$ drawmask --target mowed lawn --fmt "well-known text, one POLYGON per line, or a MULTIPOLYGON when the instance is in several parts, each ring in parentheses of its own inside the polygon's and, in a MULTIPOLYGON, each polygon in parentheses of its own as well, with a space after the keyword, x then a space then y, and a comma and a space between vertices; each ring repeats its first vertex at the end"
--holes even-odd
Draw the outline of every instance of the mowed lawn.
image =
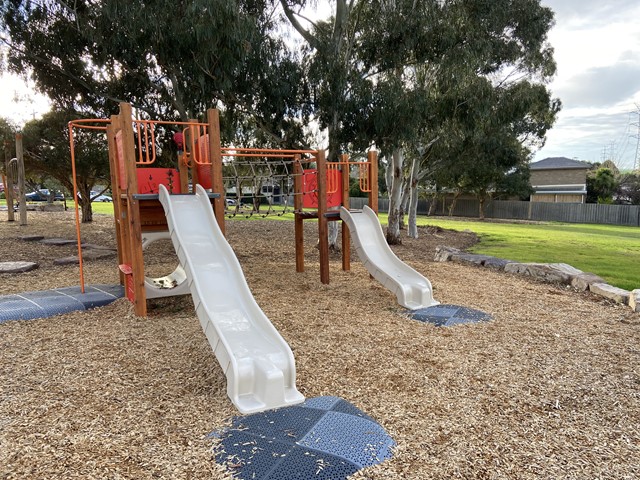
POLYGON ((442 228, 462 231, 469 230, 479 235, 481 241, 471 249, 475 253, 484 254, 521 262, 566 263, 586 272, 592 272, 600 276, 612 285, 629 290, 640 289, 640 228, 608 225, 547 223, 534 224, 512 223, 498 223, 482 221, 447 219, 440 217, 421 217, 418 225, 436 225, 442 228))

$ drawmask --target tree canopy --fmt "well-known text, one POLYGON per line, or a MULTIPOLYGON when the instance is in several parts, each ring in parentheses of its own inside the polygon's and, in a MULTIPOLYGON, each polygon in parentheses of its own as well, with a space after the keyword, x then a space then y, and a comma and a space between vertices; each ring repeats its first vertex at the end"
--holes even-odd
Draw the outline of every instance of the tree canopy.
POLYGON ((9 69, 16 72, 30 71, 38 89, 49 95, 60 109, 102 116, 112 113, 121 99, 156 118, 186 120, 216 105, 222 110, 223 139, 251 145, 295 147, 305 143, 305 128, 313 118, 328 133, 330 161, 342 153, 360 152, 375 145, 389 173, 389 194, 392 199, 388 240, 399 241, 400 202, 403 194, 416 196, 420 180, 438 184, 439 189, 466 190, 483 198, 516 172, 525 176, 530 151, 542 144, 560 106, 545 85, 555 72, 552 49, 546 36, 553 23, 553 12, 536 0, 334 0, 332 17, 314 21, 304 17, 301 10, 314 4, 308 0, 197 0, 190 2, 101 0, 79 0, 70 4, 56 0, 0 0, 9 69))

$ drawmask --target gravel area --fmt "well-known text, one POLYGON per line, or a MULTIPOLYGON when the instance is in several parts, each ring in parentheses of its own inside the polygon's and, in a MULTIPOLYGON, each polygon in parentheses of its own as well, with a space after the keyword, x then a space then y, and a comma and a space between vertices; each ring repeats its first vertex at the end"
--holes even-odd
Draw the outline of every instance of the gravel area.
MULTIPOLYGON (((298 388, 305 396, 339 395, 376 419, 398 443, 393 459, 355 474, 357 479, 549 479, 640 479, 640 315, 590 294, 472 266, 432 262, 436 244, 465 248, 476 242, 474 234, 422 228, 419 239, 406 239, 395 254, 432 280, 436 300, 483 310, 495 318, 489 323, 440 328, 408 319, 393 295, 372 279, 354 257, 351 272, 341 272, 339 255, 332 255, 330 285, 320 284, 315 222, 306 223, 306 272, 295 273, 293 223, 279 220, 231 221, 227 223, 229 241, 236 252, 256 300, 292 348, 296 359, 298 388)), ((225 379, 196 318, 190 296, 150 301, 149 318, 137 318, 125 299, 99 309, 36 320, 0 324, 0 478, 225 479, 233 475, 211 460, 216 441, 206 436, 237 414, 227 397, 225 379)), ((29 225, 23 227, 0 218, 0 261, 37 261, 41 267, 31 272, 0 276, 0 295, 78 285, 78 266, 54 266, 53 260, 75 254, 74 245, 57 246, 19 240, 23 235, 74 238, 74 216, 68 212, 29 212, 29 225)), ((169 242, 155 242, 146 253, 149 275, 163 275, 173 270, 177 260, 169 242)), ((94 223, 82 226, 84 242, 114 247, 113 218, 96 215, 94 223)), ((115 258, 86 262, 85 275, 88 284, 118 282, 115 258)))

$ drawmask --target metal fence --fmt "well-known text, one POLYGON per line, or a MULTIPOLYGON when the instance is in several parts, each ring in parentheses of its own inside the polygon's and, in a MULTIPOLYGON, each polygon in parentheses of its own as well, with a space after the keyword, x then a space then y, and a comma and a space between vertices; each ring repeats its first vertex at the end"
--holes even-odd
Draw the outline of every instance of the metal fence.
MULTIPOLYGON (((518 201, 496 201, 485 203, 485 218, 541 221, 554 221, 570 223, 583 223, 640 226, 640 206, 632 205, 618 205, 534 202, 518 201)), ((460 217, 479 217, 479 201, 472 199, 459 199, 453 211, 453 216, 460 217)), ((442 216, 448 215, 451 199, 437 201, 432 214, 442 216)), ((418 204, 418 214, 426 215, 429 211, 431 201, 421 200, 418 204)), ((367 198, 350 198, 350 208, 360 208, 367 203, 367 198)), ((379 210, 384 212, 388 211, 389 200, 385 198, 379 198, 379 210)))

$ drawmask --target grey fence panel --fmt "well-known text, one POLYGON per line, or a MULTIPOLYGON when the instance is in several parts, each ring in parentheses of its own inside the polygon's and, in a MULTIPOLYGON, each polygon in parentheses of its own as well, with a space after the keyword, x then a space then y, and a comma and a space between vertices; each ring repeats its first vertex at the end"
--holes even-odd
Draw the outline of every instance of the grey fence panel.
POLYGON ((529 208, 530 202, 514 201, 491 201, 485 208, 485 215, 487 218, 508 219, 515 219, 526 220, 529 216, 529 208))
MULTIPOLYGON (((543 221, 553 221, 571 223, 611 224, 615 225, 640 226, 640 206, 620 205, 557 203, 514 201, 491 201, 485 205, 485 216, 489 218, 543 221)), ((457 200, 453 216, 477 218, 479 214, 479 205, 477 200, 469 199, 457 200)), ((440 199, 436 204, 433 214, 437 216, 449 216, 450 198, 444 201, 440 199)), ((421 200, 418 204, 418 213, 424 216, 428 213, 432 200, 421 200)), ((350 198, 351 208, 359 209, 368 203, 367 198, 350 198)), ((388 212, 389 199, 385 198, 379 198, 379 211, 388 212)))

